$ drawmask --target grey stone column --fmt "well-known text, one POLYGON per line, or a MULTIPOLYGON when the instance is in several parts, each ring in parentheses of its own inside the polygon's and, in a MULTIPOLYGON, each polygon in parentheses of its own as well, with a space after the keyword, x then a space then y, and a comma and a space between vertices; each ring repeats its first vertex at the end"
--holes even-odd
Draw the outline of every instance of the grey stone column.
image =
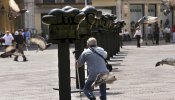
MULTIPOLYGON (((148 6, 149 4, 144 4, 144 14, 145 16, 148 15, 148 6)), ((148 24, 143 24, 144 25, 144 33, 145 33, 148 26, 148 24)), ((144 35, 145 35, 145 34, 144 35)))
POLYGON ((121 20, 121 3, 122 5, 121 0, 116 0, 116 11, 117 19, 121 20))
POLYGON ((156 10, 157 14, 156 16, 158 17, 158 25, 160 25, 160 16, 159 18, 161 11, 160 13, 161 5, 159 2, 156 6, 156 10))
POLYGON ((35 6, 34 2, 35 4, 34 0, 24 0, 24 5, 25 9, 26 9, 30 12, 25 13, 24 17, 25 15, 25 28, 30 28, 31 29, 35 28, 35 15, 34 17, 35 13, 34 11, 35 7, 34 4, 35 6))

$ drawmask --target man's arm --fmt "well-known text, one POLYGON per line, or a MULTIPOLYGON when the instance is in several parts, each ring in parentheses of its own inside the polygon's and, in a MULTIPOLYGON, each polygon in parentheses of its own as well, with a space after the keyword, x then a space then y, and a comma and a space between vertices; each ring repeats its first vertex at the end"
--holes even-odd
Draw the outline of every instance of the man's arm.
POLYGON ((104 51, 104 58, 107 58, 107 51, 104 51))
POLYGON ((78 61, 78 59, 75 63, 75 66, 78 67, 78 68, 83 66, 83 64, 80 64, 78 61))
POLYGON ((76 59, 75 66, 78 67, 82 67, 83 66, 85 62, 85 58, 83 52, 78 59, 77 61, 76 59))

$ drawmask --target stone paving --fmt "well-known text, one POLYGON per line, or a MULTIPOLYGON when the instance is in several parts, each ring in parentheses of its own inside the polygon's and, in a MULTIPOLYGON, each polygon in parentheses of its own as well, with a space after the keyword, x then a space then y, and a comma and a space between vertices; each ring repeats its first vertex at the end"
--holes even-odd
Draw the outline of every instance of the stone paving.
POLYGON ((42 51, 37 52, 34 50, 25 51, 25 53, 29 61, 27 62, 22 62, 22 58, 19 58, 19 62, 17 62, 13 61, 13 58, 2 58, 0 59, 1 65, 0 64, 1 69, 0 74, 0 100, 58 100, 59 94, 58 96, 58 92, 53 90, 53 88, 58 86, 58 79, 57 54, 57 50, 51 49, 41 52, 42 51))
MULTIPOLYGON (((161 45, 155 45, 143 46, 140 48, 136 48, 135 42, 125 42, 123 48, 121 48, 121 52, 115 55, 109 62, 114 65, 114 69, 112 73, 119 79, 115 83, 106 85, 110 89, 107 90, 108 96, 108 100, 175 100, 175 70, 174 66, 164 65, 159 67, 155 67, 155 63, 160 60, 167 57, 175 57, 175 44, 165 44, 162 40, 161 45)), ((36 50, 30 50, 25 52, 29 61, 27 62, 21 62, 23 61, 15 62, 14 63, 13 58, 0 58, 1 65, 0 76, 0 100, 59 100, 59 91, 52 89, 54 88, 58 88, 58 61, 57 54, 58 56, 57 46, 53 45, 55 46, 50 49, 43 51, 36 52, 36 50)), ((75 71, 74 64, 75 60, 72 53, 74 49, 72 45, 70 48, 70 57, 71 77, 75 77, 75 71)), ((80 100, 80 93, 71 93, 72 100, 80 100)), ((75 79, 71 78, 71 86, 72 90, 75 90, 75 79)), ((95 94, 98 100, 100 95, 99 95, 98 91, 94 91, 95 94)), ((82 100, 88 100, 83 93, 82 94, 82 100)), ((22 61, 22 58, 18 59, 22 61)))

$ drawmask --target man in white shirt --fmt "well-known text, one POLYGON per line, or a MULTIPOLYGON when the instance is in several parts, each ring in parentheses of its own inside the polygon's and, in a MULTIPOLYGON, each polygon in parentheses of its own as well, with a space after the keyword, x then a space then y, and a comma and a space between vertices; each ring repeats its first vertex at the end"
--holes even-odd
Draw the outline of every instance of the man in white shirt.
POLYGON ((167 26, 164 30, 165 37, 165 41, 166 43, 170 43, 171 34, 171 30, 169 26, 167 26))
MULTIPOLYGON (((6 31, 6 34, 1 38, 4 39, 5 43, 5 48, 8 48, 6 47, 11 46, 14 39, 14 38, 10 32, 8 31, 6 31)), ((11 56, 10 55, 10 57, 11 57, 11 56)))
POLYGON ((123 33, 124 39, 126 41, 131 41, 131 37, 129 32, 128 32, 126 28, 123 33))
POLYGON ((10 32, 8 31, 6 31, 6 34, 2 37, 5 41, 5 45, 6 47, 12 45, 12 40, 13 42, 14 38, 10 32))

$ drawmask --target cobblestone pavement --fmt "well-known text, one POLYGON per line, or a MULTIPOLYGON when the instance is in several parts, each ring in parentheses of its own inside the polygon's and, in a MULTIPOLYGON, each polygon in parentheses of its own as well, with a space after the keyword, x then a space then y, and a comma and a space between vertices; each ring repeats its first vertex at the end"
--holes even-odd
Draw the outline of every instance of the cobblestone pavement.
MULTIPOLYGON (((155 63, 160 60, 167 57, 175 57, 175 44, 169 44, 159 43, 162 45, 153 45, 143 46, 140 48, 135 47, 135 43, 125 42, 123 47, 120 53, 117 54, 108 62, 114 65, 114 69, 112 73, 119 79, 115 83, 106 85, 110 89, 107 90, 108 96, 108 100, 175 100, 175 77, 174 72, 175 74, 175 66, 164 65, 159 67, 155 67, 155 63), (130 44, 126 46, 125 44, 130 44)), ((0 76, 0 100, 59 100, 59 91, 52 89, 54 88, 58 88, 58 64, 57 47, 43 51, 36 52, 36 50, 30 50, 25 52, 29 61, 27 62, 21 62, 23 61, 15 62, 14 63, 13 58, 0 58, 1 65, 0 76)), ((70 52, 70 57, 71 77, 75 77, 75 73, 74 64, 75 60, 72 54, 73 48, 71 45, 70 52)), ((72 100, 80 100, 80 93, 71 93, 72 100)), ((75 90, 75 79, 71 78, 71 86, 72 90, 75 90)), ((99 95, 98 91, 94 91, 95 94, 98 100, 100 95, 99 95)), ((88 100, 83 93, 82 94, 82 100, 88 100)), ((22 61, 22 58, 18 59, 22 61)))

